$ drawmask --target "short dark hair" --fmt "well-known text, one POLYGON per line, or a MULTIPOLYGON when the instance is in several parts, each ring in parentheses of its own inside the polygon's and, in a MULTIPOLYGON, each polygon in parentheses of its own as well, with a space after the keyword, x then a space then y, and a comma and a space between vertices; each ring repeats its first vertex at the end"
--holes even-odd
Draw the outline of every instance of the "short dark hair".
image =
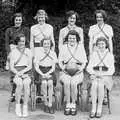
MULTIPOLYGON (((17 45, 20 40, 21 37, 25 37, 26 38, 24 34, 21 33, 20 35, 19 33, 15 40, 15 44, 17 45)), ((26 41, 25 40, 25 42, 26 42, 26 41)))
POLYGON ((76 37, 77 42, 79 42, 81 40, 79 35, 77 31, 73 30, 70 30, 66 36, 65 39, 64 43, 67 42, 68 42, 68 36, 71 35, 75 35, 76 37))
POLYGON ((77 16, 76 17, 76 20, 80 19, 79 18, 79 14, 73 10, 69 10, 71 11, 67 11, 66 14, 66 19, 69 20, 67 19, 73 15, 77 16))
POLYGON ((47 38, 45 38, 41 40, 41 45, 43 48, 43 44, 45 40, 49 40, 50 42, 50 48, 54 47, 53 46, 53 43, 51 39, 47 38))
POLYGON ((102 41, 106 44, 106 48, 109 48, 108 40, 104 37, 99 37, 96 42, 96 47, 100 41, 102 41))
POLYGON ((105 22, 107 19, 107 12, 106 14, 105 10, 99 9, 101 10, 96 10, 95 13, 95 18, 96 18, 97 13, 101 13, 105 22))
POLYGON ((13 15, 11 20, 12 20, 13 25, 14 25, 14 21, 16 17, 22 17, 22 25, 25 21, 25 18, 21 12, 18 12, 13 15))

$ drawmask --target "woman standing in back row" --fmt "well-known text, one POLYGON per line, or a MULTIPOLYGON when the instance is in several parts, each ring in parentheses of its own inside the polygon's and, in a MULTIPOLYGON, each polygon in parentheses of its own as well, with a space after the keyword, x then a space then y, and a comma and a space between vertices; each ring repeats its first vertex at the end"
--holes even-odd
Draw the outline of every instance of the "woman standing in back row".
POLYGON ((60 49, 63 45, 65 42, 65 38, 70 30, 76 30, 74 31, 78 32, 79 36, 81 40, 80 43, 84 43, 83 30, 82 28, 77 26, 76 23, 79 16, 78 13, 72 10, 68 11, 66 14, 66 18, 68 22, 68 25, 61 29, 59 35, 59 47, 58 45, 59 49, 60 51, 60 49))
POLYGON ((96 10, 95 12, 95 16, 97 23, 97 24, 90 26, 89 33, 88 32, 89 40, 89 54, 91 54, 95 49, 96 51, 96 40, 100 37, 105 37, 108 42, 109 46, 109 49, 112 54, 113 50, 113 45, 112 40, 113 34, 113 30, 111 26, 105 23, 106 21, 107 16, 105 11, 103 10, 96 10))
POLYGON ((54 36, 53 31, 53 27, 49 24, 46 23, 47 19, 48 21, 48 16, 45 10, 41 9, 40 8, 37 12, 36 17, 35 15, 35 19, 36 19, 38 23, 32 26, 31 28, 30 43, 30 47, 33 53, 33 55, 34 57, 37 51, 37 48, 41 47, 41 40, 46 39, 51 39, 53 43, 53 48, 52 48, 54 51, 55 47, 54 36))
MULTIPOLYGON (((55 48, 54 36, 53 31, 53 27, 49 24, 46 23, 47 19, 48 21, 48 16, 45 10, 41 9, 40 8, 37 12, 36 17, 35 15, 35 19, 36 19, 38 23, 36 24, 31 27, 30 42, 30 47, 32 51, 33 57, 35 57, 37 53, 38 52, 40 47, 42 47, 41 44, 41 40, 46 39, 51 39, 53 44, 52 50, 56 49, 55 48)), ((39 76, 37 72, 35 71, 34 75, 36 80, 38 80, 39 76)))
MULTIPOLYGON (((7 58, 6 67, 7 71, 9 69, 9 65, 10 51, 11 53, 13 49, 16 48, 17 44, 16 46, 16 39, 19 35, 20 34, 24 34, 26 39, 26 43, 25 45, 28 49, 29 47, 29 43, 30 33, 28 28, 23 25, 25 20, 25 19, 22 13, 15 13, 13 16, 12 21, 13 19, 12 23, 13 21, 13 26, 10 27, 6 29, 5 36, 5 46, 7 54, 7 58)), ((15 95, 14 95, 16 87, 16 86, 14 83, 11 97, 11 101, 14 101, 15 99, 15 95)), ((11 82, 13 81, 12 78, 13 79, 11 75, 11 82)))

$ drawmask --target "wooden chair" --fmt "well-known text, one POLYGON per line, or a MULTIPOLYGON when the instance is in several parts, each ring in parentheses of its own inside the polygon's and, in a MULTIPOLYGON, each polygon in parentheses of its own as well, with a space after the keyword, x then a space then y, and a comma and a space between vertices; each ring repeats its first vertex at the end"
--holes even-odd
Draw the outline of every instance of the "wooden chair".
MULTIPOLYGON (((35 111, 36 109, 36 107, 39 103, 39 101, 37 104, 37 100, 41 99, 39 100, 41 100, 40 103, 42 103, 43 103, 43 95, 41 93, 41 81, 39 77, 39 80, 35 80, 34 78, 32 85, 31 86, 31 107, 32 111, 35 111)), ((53 94, 54 99, 57 99, 55 97, 55 94, 53 94)), ((55 91, 55 87, 53 87, 53 90, 55 91)), ((54 101, 56 100, 52 100, 54 101)), ((54 93, 55 93, 55 92, 54 92, 54 93)))

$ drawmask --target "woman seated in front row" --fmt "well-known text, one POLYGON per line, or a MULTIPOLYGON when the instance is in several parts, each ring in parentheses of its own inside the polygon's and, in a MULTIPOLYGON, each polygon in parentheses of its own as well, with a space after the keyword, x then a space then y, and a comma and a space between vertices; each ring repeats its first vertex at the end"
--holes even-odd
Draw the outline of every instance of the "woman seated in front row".
POLYGON ((96 118, 100 118, 102 113, 102 105, 104 97, 104 87, 105 87, 109 90, 111 90, 113 84, 112 77, 113 73, 115 72, 114 63, 114 58, 113 54, 109 51, 108 41, 103 37, 99 37, 101 38, 98 38, 96 42, 97 50, 93 52, 90 58, 89 65, 88 63, 87 70, 90 74, 90 76, 92 84, 91 89, 92 105, 92 109, 90 115, 91 118, 98 117, 96 118))
POLYGON ((30 86, 31 80, 29 75, 30 73, 31 68, 32 70, 32 55, 31 51, 27 48, 25 46, 26 39, 24 34, 19 34, 19 35, 16 39, 17 47, 11 52, 10 57, 10 69, 11 71, 14 75, 13 82, 17 85, 16 92, 16 106, 15 111, 17 116, 21 117, 21 116, 25 117, 28 116, 28 105, 27 105, 28 103, 30 90, 30 86), (24 98, 23 107, 23 111, 21 111, 21 106, 20 102, 21 96, 23 92, 22 92, 24 89, 24 98))
POLYGON ((62 70, 61 74, 60 75, 60 79, 61 81, 64 85, 64 90, 66 101, 66 106, 64 112, 65 115, 70 115, 68 114, 75 115, 76 115, 77 111, 76 105, 77 95, 77 85, 83 81, 83 70, 85 67, 87 60, 85 51, 84 47, 82 43, 79 43, 80 39, 79 34, 74 30, 70 30, 72 31, 69 31, 65 39, 65 42, 67 42, 67 44, 65 44, 61 47, 59 55, 59 64, 62 70))
POLYGON ((55 81, 54 77, 55 65, 57 62, 57 58, 56 53, 52 50, 52 46, 53 46, 52 40, 48 39, 50 38, 46 38, 41 41, 42 43, 40 44, 44 47, 38 48, 36 49, 36 53, 34 61, 35 70, 37 71, 40 76, 41 84, 41 89, 44 99, 44 108, 45 106, 44 111, 47 112, 48 112, 52 114, 54 113, 54 110, 52 104, 53 89, 53 85, 55 81), (47 96, 48 94, 48 98, 47 96))

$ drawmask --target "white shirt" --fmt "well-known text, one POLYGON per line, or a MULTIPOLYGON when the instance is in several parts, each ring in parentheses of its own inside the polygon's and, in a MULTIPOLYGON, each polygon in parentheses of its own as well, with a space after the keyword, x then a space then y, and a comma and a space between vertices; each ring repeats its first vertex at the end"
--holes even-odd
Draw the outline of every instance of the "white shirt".
POLYGON ((40 43, 42 39, 43 41, 44 38, 48 38, 51 39, 53 43, 53 47, 55 48, 55 45, 53 32, 53 28, 50 24, 44 23, 43 25, 37 24, 32 26, 31 29, 31 34, 30 43, 30 47, 33 48, 34 46, 34 41, 36 43, 40 43))
POLYGON ((50 51, 47 57, 43 47, 40 48, 37 48, 37 50, 38 52, 37 51, 35 56, 34 63, 46 67, 51 66, 55 64, 58 62, 56 54, 53 50, 50 50, 50 51), (45 58, 44 57, 45 57, 45 58), (44 59, 43 59, 44 58, 44 59))
MULTIPOLYGON (((92 26, 91 25, 89 31, 88 35, 89 35, 90 41, 92 45, 92 49, 93 49, 93 45, 96 44, 97 39, 101 37, 105 37, 106 38, 106 35, 109 37, 107 39, 112 41, 112 37, 113 37, 113 30, 112 27, 109 25, 108 24, 103 24, 103 26, 101 27, 101 29, 99 28, 98 24, 92 25, 92 26), (102 29, 104 31, 104 33, 101 30, 102 29), (104 33, 106 33, 104 34, 104 33), (106 35, 105 34, 106 34, 106 35)), ((89 45, 90 45, 90 44, 89 45)))
POLYGON ((72 49, 72 46, 69 51, 67 44, 65 44, 65 46, 64 44, 60 50, 59 57, 59 65, 63 60, 65 63, 68 62, 71 57, 72 57, 71 54, 72 53, 74 57, 74 58, 73 57, 70 61, 77 63, 78 63, 78 61, 81 63, 86 63, 87 61, 85 50, 83 44, 78 44, 77 49, 75 45, 72 49), (78 60, 73 59, 76 58, 78 60), (71 52, 70 54, 70 52, 71 51, 71 52))
POLYGON ((98 65, 100 62, 101 64, 98 66, 103 66, 103 64, 104 63, 107 68, 108 66, 108 71, 102 73, 101 75, 111 75, 115 72, 114 63, 114 58, 113 54, 108 51, 108 50, 107 48, 103 54, 102 55, 98 49, 98 51, 94 51, 90 57, 90 60, 87 67, 87 71, 91 74, 96 74, 96 73, 93 68, 94 67, 98 65), (103 60, 103 62, 102 61, 101 63, 101 59, 99 57, 97 52, 99 52, 99 53, 101 57, 101 58, 105 55, 106 55, 103 60))
MULTIPOLYGON (((20 60, 15 66, 28 66, 29 64, 29 59, 32 59, 32 54, 30 49, 29 48, 25 48, 25 50, 20 60)), ((17 62, 21 55, 21 52, 16 48, 15 48, 11 51, 10 56, 10 61, 13 61, 15 64, 17 62)))

